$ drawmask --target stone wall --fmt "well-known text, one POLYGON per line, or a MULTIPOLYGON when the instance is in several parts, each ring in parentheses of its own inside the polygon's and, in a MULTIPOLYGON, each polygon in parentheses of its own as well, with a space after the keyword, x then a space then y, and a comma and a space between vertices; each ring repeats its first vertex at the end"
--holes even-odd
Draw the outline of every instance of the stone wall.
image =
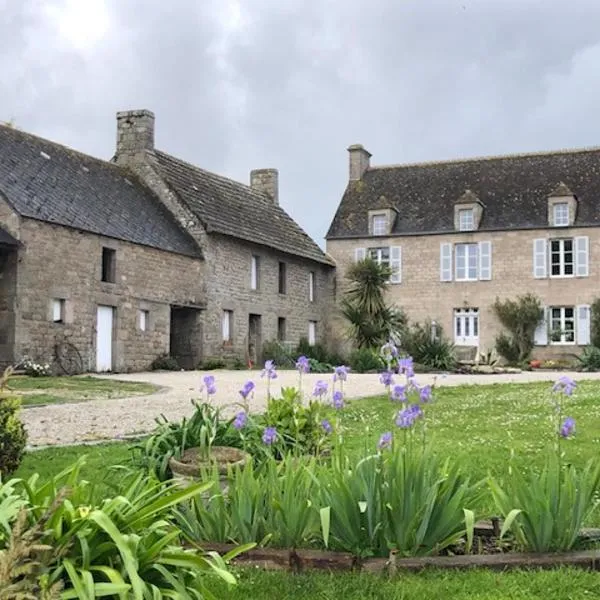
MULTIPOLYGON (((498 232, 480 232, 437 235, 369 238, 350 240, 328 240, 327 251, 336 261, 338 266, 338 281, 342 282, 349 264, 354 261, 354 248, 397 246, 402 247, 402 282, 389 288, 389 300, 404 309, 411 321, 435 320, 441 324, 447 336, 453 339, 453 317, 455 308, 471 307, 479 309, 480 348, 482 352, 493 348, 495 338, 502 328, 491 308, 496 298, 507 299, 530 292, 537 295, 545 306, 573 306, 591 303, 600 293, 599 283, 600 277, 600 231, 596 229, 573 228, 560 230, 541 230, 498 232), (589 277, 573 277, 534 279, 533 274, 533 240, 537 238, 589 236, 589 277), (492 279, 488 281, 440 282, 440 243, 490 241, 492 245, 492 279)), ((582 349, 575 345, 535 346, 534 356, 542 358, 578 354, 582 349)), ((339 334, 344 326, 339 317, 331 324, 335 333, 339 334)), ((338 301, 344 291, 341 287, 338 291, 338 301)))
POLYGON ((334 269, 322 264, 279 252, 269 248, 212 233, 208 238, 205 254, 207 266, 207 297, 208 307, 205 313, 204 330, 204 356, 236 356, 245 361, 247 357, 249 314, 261 315, 262 331, 262 342, 277 339, 278 317, 286 318, 286 340, 296 345, 301 337, 308 337, 308 321, 316 321, 317 341, 325 342, 328 324, 328 318, 333 299, 334 269), (223 310, 233 310, 232 346, 222 343, 222 320, 223 310), (253 254, 259 257, 259 289, 251 290, 251 262, 253 254), (287 294, 279 294, 279 261, 286 262, 287 278, 287 294), (315 274, 315 293, 313 302, 309 302, 309 274, 312 270, 315 274))
POLYGON ((147 369, 154 358, 169 350, 171 304, 203 304, 203 261, 184 256, 29 219, 23 219, 19 236, 24 246, 20 249, 17 292, 16 355, 20 357, 24 355, 46 362, 52 357, 55 344, 66 338, 78 348, 86 369, 95 370, 96 314, 98 304, 115 307, 113 364, 116 371, 135 371, 147 369), (114 248, 116 252, 116 283, 101 282, 102 247, 114 248), (54 323, 52 319, 52 299, 65 299, 65 323, 54 323), (149 315, 147 331, 141 331, 139 324, 139 310, 147 310, 149 315))

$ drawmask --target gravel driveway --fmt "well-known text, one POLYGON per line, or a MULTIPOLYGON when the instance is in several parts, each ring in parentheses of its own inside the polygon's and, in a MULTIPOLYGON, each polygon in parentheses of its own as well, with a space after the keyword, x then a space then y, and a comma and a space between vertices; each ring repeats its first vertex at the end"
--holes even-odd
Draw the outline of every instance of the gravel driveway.
MULTIPOLYGON (((144 381, 161 386, 162 390, 152 395, 108 400, 95 400, 71 404, 58 404, 22 410, 22 417, 29 434, 29 445, 34 446, 58 445, 118 438, 120 436, 150 431, 155 425, 154 419, 161 414, 174 421, 192 413, 190 399, 200 397, 198 390, 204 372, 156 372, 103 376, 109 378, 130 381, 144 381)), ((260 372, 236 371, 213 371, 216 381, 217 393, 213 400, 217 405, 226 406, 241 399, 238 392, 248 379, 252 379, 257 385, 250 409, 255 412, 263 411, 266 404, 266 383, 260 380, 260 372)), ((576 379, 600 379, 600 373, 559 373, 534 371, 515 374, 489 375, 457 375, 437 376, 437 386, 542 381, 554 381, 559 375, 567 375, 576 379)), ((378 374, 350 374, 345 389, 346 396, 353 399, 382 393, 378 374)), ((294 371, 281 371, 277 380, 272 381, 271 388, 276 394, 281 386, 298 386, 298 374, 294 371)), ((310 394, 316 381, 323 378, 331 383, 331 375, 308 374, 303 376, 303 389, 310 394)), ((420 384, 433 383, 434 375, 420 375, 416 378, 420 384)), ((235 408, 229 407, 227 411, 232 412, 235 408)))

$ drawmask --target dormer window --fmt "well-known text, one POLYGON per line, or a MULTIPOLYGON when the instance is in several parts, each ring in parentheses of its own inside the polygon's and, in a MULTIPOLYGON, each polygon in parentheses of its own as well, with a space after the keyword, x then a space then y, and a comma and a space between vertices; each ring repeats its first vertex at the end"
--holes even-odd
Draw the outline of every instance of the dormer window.
POLYGON ((372 216, 372 221, 371 225, 372 229, 372 236, 380 236, 388 234, 387 220, 387 216, 384 214, 377 214, 372 216))
POLYGON ((556 227, 567 227, 569 224, 569 206, 567 202, 560 202, 553 205, 553 225, 556 227))
POLYGON ((466 208, 464 209, 459 209, 458 213, 459 221, 459 231, 470 231, 474 230, 474 208, 466 208))

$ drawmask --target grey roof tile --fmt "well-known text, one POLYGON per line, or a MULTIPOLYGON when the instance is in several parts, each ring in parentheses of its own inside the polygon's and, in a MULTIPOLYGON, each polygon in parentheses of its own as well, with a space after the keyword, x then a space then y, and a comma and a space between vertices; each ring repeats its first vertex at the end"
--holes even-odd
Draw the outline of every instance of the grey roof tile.
POLYGON ((454 230, 454 205, 465 193, 478 199, 484 207, 480 230, 547 228, 547 199, 552 193, 570 191, 579 199, 575 226, 600 226, 600 148, 585 149, 492 157, 428 163, 373 167, 367 170, 360 181, 349 183, 327 234, 327 239, 368 236, 368 210, 376 206, 382 194, 393 204, 398 213, 392 234, 403 235, 450 232, 454 230))
POLYGON ((173 216, 162 204, 159 199, 132 174, 120 167, 75 151, 60 145, 7 126, 0 125, 0 189, 16 212, 26 217, 75 228, 105 236, 190 256, 200 256, 200 250, 189 234, 182 229, 173 216))
POLYGON ((202 222, 209 233, 214 232, 256 243, 322 263, 333 264, 333 262, 321 249, 281 207, 277 205, 265 194, 243 184, 207 171, 160 151, 154 151, 160 175, 166 180, 179 197, 202 222))

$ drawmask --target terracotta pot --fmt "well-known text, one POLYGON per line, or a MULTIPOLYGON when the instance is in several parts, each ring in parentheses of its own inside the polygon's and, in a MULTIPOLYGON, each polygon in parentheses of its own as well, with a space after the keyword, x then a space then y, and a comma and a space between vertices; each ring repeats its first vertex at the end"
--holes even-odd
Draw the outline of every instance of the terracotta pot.
POLYGON ((227 490, 227 478, 228 468, 237 466, 242 467, 253 458, 247 453, 237 448, 220 446, 215 446, 211 448, 208 460, 201 454, 200 448, 190 448, 184 451, 183 455, 178 460, 172 457, 169 461, 169 465, 173 474, 173 479, 177 480, 183 485, 189 485, 200 480, 201 470, 212 469, 216 466, 218 470, 221 488, 225 493, 227 490))

